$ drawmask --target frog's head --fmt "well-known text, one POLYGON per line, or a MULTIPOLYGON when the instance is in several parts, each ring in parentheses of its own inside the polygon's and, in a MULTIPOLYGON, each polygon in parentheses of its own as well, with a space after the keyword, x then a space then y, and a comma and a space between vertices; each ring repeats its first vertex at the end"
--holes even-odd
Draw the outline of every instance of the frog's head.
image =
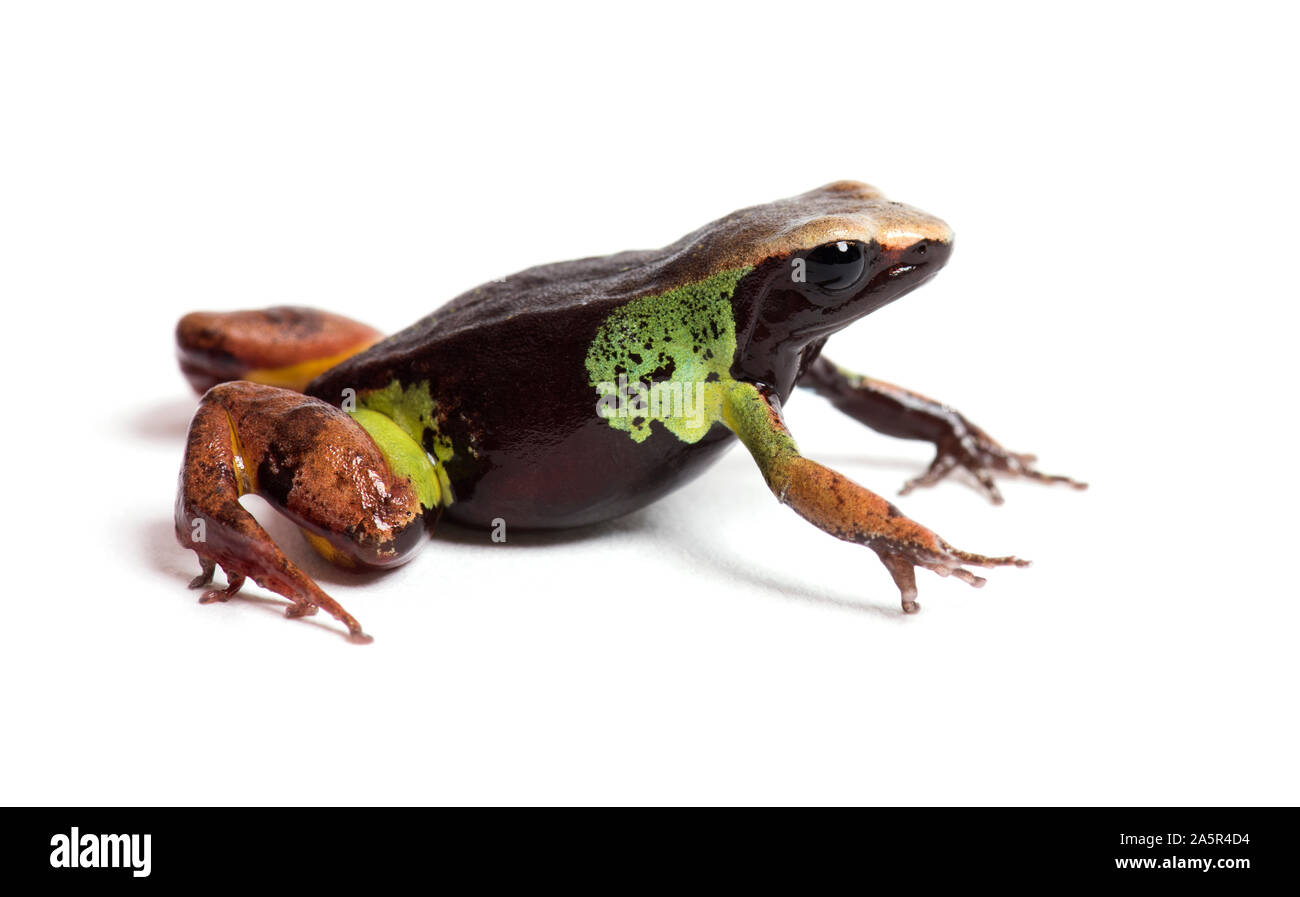
POLYGON ((738 211, 692 234, 678 245, 684 250, 677 260, 719 268, 753 268, 739 283, 733 296, 738 342, 736 365, 749 377, 765 380, 783 391, 793 382, 806 347, 820 344, 827 336, 918 287, 941 269, 951 253, 952 231, 943 221, 917 209, 885 199, 879 190, 861 182, 839 181, 795 197, 738 211))
POLYGON ((934 275, 950 258, 953 231, 943 221, 915 208, 885 199, 877 189, 858 182, 840 181, 798 197, 765 206, 753 225, 769 228, 756 249, 768 258, 757 266, 771 274, 758 307, 758 320, 787 331, 791 340, 810 341, 822 338, 918 287, 934 275))

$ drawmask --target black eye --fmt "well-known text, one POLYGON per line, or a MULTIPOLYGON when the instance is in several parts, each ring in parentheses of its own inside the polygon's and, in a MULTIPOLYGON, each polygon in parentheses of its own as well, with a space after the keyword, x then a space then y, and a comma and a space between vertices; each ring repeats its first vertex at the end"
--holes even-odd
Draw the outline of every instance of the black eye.
POLYGON ((857 285, 865 272, 867 259, 865 248, 860 241, 841 241, 817 247, 806 258, 806 281, 830 292, 842 291, 857 285))

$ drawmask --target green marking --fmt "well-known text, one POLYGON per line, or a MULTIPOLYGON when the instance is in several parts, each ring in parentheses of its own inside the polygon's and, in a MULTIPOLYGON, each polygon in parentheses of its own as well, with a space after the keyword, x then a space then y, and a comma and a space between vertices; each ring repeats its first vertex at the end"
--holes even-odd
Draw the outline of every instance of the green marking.
POLYGON ((590 384, 600 398, 596 409, 613 428, 626 431, 635 442, 642 442, 651 435, 651 422, 657 420, 683 442, 697 443, 722 416, 723 400, 731 380, 729 372, 737 346, 731 297, 740 279, 754 269, 746 267, 723 271, 707 279, 655 295, 638 298, 613 311, 602 324, 585 357, 590 384), (639 382, 650 388, 644 399, 629 404, 618 399, 620 376, 632 387, 639 382))
POLYGON ((421 446, 390 418, 380 413, 362 408, 349 413, 370 435, 387 461, 394 474, 409 479, 416 491, 421 504, 425 509, 436 507, 440 504, 442 491, 437 470, 421 446))
MULTIPOLYGON (((358 397, 358 411, 352 413, 355 418, 359 413, 368 412, 386 419, 413 442, 425 464, 435 472, 438 489, 438 497, 443 505, 451 504, 454 499, 450 481, 444 466, 455 455, 451 440, 441 434, 437 426, 436 403, 432 397, 427 380, 405 387, 395 379, 385 388, 362 393, 358 397), (433 456, 431 460, 424 448, 426 431, 432 433, 433 456)), ((379 443, 379 438, 372 431, 371 436, 379 443)), ((365 422, 359 419, 363 426, 369 429, 365 422)))

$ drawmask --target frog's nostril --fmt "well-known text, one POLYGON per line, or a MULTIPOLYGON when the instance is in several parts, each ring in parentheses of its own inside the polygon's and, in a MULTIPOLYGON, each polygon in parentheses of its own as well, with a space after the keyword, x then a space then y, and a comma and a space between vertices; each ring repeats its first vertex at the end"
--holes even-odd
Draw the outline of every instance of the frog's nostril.
POLYGON ((939 267, 946 261, 951 250, 951 243, 927 239, 919 241, 911 247, 904 257, 904 261, 916 264, 922 264, 939 267))

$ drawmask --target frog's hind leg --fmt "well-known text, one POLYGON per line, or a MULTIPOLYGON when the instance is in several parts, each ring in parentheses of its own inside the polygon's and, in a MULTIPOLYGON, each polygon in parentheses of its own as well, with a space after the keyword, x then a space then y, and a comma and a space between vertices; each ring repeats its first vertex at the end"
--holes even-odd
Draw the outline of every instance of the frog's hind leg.
POLYGON ((249 491, 259 494, 303 529, 313 546, 328 558, 345 566, 384 568, 404 562, 423 541, 424 513, 420 492, 409 476, 395 472, 384 451, 366 429, 347 414, 323 402, 287 390, 246 382, 235 382, 216 386, 205 394, 191 425, 174 511, 178 542, 198 554, 202 570, 191 586, 206 586, 218 564, 225 570, 229 588, 204 594, 203 602, 228 600, 248 578, 292 601, 287 616, 302 616, 322 609, 346 625, 353 639, 367 640, 358 621, 287 558, 238 499, 249 491))
POLYGON ((849 372, 820 356, 805 371, 798 386, 810 388, 830 401, 839 410, 877 431, 898 438, 929 441, 936 446, 936 456, 925 473, 906 482, 899 494, 906 494, 919 486, 932 486, 960 467, 973 475, 981 490, 996 505, 1004 501, 994 479, 995 473, 1019 476, 1045 483, 1064 483, 1076 489, 1085 489, 1088 485, 1065 476, 1044 474, 1034 467, 1035 456, 1010 452, 951 407, 895 385, 849 372))
POLYGON ((176 334, 178 358, 182 371, 196 391, 201 394, 221 381, 244 380, 300 391, 319 374, 379 341, 383 335, 374 328, 342 316, 305 307, 282 306, 263 309, 228 312, 194 312, 186 315, 177 323, 176 334))

